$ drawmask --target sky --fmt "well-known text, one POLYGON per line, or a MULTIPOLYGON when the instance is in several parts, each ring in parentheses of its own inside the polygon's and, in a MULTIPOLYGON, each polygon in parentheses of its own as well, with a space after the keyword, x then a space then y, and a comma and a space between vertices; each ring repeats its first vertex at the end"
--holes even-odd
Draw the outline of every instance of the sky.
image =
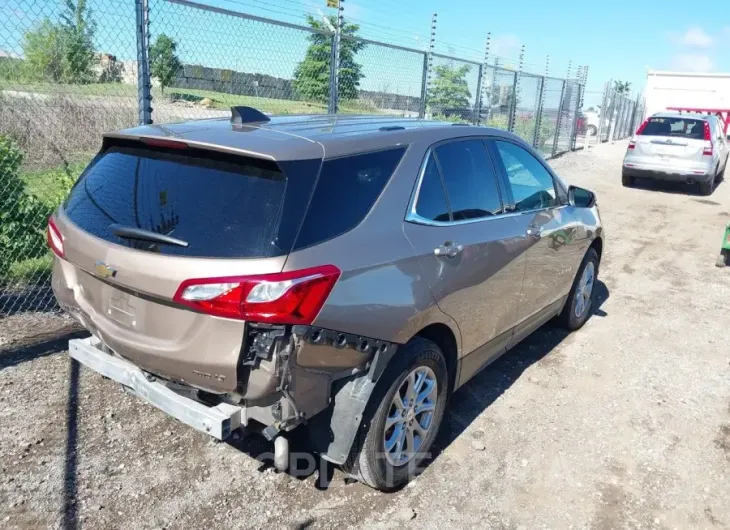
MULTIPOLYGON (((432 13, 437 13, 435 52, 483 62, 487 32, 491 33, 490 56, 499 56, 501 64, 517 67, 521 47, 525 45, 524 70, 544 75, 549 54, 549 76, 566 77, 570 61, 573 77, 579 65, 589 65, 586 107, 598 102, 604 83, 610 79, 629 81, 635 93, 644 86, 647 70, 718 71, 730 72, 730 6, 726 0, 706 0, 700 3, 675 0, 643 0, 611 3, 568 0, 524 0, 517 2, 486 0, 343 0, 345 19, 360 25, 360 36, 419 50, 428 48, 432 13)), ((169 34, 179 42, 179 52, 183 62, 289 78, 306 51, 308 33, 189 8, 162 0, 149 0, 152 39, 159 33, 169 34)), ((369 45, 357 56, 365 75, 361 88, 412 94, 419 91, 423 59, 421 54, 369 45)), ((128 60, 135 59, 134 0, 88 0, 97 23, 95 42, 97 49, 128 60)), ((0 0, 0 53, 21 54, 22 33, 46 16, 57 17, 63 3, 59 0, 0 0)), ((200 3, 302 25, 306 15, 334 14, 336 10, 327 7, 327 0, 196 0, 200 3)), ((473 64, 467 77, 472 93, 476 90, 478 66, 473 64)), ((467 64, 438 58, 435 63, 467 64)))

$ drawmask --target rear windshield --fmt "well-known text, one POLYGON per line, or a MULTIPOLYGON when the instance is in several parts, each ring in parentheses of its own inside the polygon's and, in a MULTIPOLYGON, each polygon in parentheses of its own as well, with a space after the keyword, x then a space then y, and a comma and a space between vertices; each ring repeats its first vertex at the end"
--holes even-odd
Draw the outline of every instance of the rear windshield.
POLYGON ((80 228, 106 241, 136 249, 164 254, 195 257, 238 258, 260 258, 284 255, 292 249, 313 245, 336 236, 356 226, 373 206, 403 154, 403 148, 348 157, 330 161, 310 160, 276 163, 268 161, 193 150, 175 151, 122 146, 111 148, 97 158, 77 182, 64 204, 65 214, 80 228), (119 226, 167 235, 186 242, 187 247, 117 236, 119 226))
POLYGON ((680 137, 700 140, 704 139, 704 121, 695 119, 685 118, 663 117, 654 117, 649 119, 644 129, 640 134, 643 136, 663 136, 680 137))

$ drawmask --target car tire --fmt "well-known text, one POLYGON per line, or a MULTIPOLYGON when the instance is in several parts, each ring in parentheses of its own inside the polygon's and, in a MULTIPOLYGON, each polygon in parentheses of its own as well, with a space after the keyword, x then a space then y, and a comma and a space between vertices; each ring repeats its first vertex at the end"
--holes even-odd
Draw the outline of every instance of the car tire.
POLYGON ((635 185, 635 181, 634 177, 632 177, 624 173, 622 173, 622 185, 625 187, 632 187, 635 185))
POLYGON ((715 185, 716 175, 713 175, 711 179, 705 182, 699 182, 699 188, 700 194, 704 196, 708 196, 712 194, 715 185))
POLYGON ((588 319, 592 311, 593 301, 598 270, 598 255, 594 248, 589 248, 578 270, 569 294, 562 311, 558 317, 558 322, 560 326, 570 331, 575 331, 582 327, 588 319), (589 285, 587 283, 590 276, 589 285))
POLYGON ((594 125, 588 125, 586 131, 586 133, 587 135, 592 137, 597 135, 597 127, 594 125))
MULTIPOLYGON (((403 486, 415 476, 429 458, 429 452, 442 421, 449 391, 449 378, 445 358, 439 347, 429 340, 417 336, 398 350, 397 356, 387 368, 376 386, 366 409, 348 459, 341 468, 350 476, 380 491, 392 491, 403 486), (435 388, 421 403, 433 407, 432 412, 417 413, 405 412, 401 421, 392 422, 397 410, 403 410, 397 406, 396 393, 404 404, 413 381, 418 383, 419 374, 425 374, 420 393, 424 392, 426 384, 431 381, 435 388), (390 451, 386 443, 399 438, 403 441, 400 449, 404 450, 409 442, 416 444, 416 428, 410 431, 412 435, 408 434, 408 422, 428 425, 413 456, 403 455, 409 459, 400 464, 398 457, 398 441, 390 451), (403 436, 398 436, 398 432, 405 432, 403 436)), ((411 404, 406 402, 406 410, 410 410, 411 404)))

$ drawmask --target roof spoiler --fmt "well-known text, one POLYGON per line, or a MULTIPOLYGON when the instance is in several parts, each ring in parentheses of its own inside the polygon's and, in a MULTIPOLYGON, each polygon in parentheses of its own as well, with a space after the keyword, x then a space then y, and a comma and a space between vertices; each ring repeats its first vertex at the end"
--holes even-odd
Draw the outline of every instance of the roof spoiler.
POLYGON ((256 123, 269 122, 270 118, 260 111, 252 107, 244 106, 232 106, 231 109, 232 117, 231 115, 230 123, 238 125, 256 123))

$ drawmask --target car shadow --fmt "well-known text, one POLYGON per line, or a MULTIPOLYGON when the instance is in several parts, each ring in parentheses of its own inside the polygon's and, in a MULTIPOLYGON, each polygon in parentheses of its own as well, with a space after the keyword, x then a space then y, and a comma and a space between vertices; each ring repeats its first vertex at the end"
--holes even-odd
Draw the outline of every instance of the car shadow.
MULTIPOLYGON (((499 359, 485 369, 452 395, 441 430, 432 449, 432 456, 435 460, 451 443, 455 441, 472 422, 516 381, 528 367, 544 358, 571 333, 548 323, 536 331, 499 359)), ((299 455, 294 461, 295 467, 286 472, 294 479, 303 481, 316 474, 315 487, 320 490, 328 490, 334 479, 334 466, 313 453, 311 444, 305 430, 300 428, 289 433, 291 451, 299 455)), ((273 468, 273 444, 257 433, 242 435, 235 434, 224 443, 261 462, 258 471, 263 473, 273 468)), ((611 294, 603 281, 597 280, 594 291, 592 318, 600 318, 608 316, 602 307, 611 294)), ((348 478, 344 478, 344 483, 353 482, 348 478)))
POLYGON ((89 333, 85 330, 81 329, 78 325, 74 324, 48 334, 41 336, 36 336, 32 338, 37 342, 27 345, 21 345, 15 346, 5 351, 0 351, 0 370, 20 364, 37 358, 41 358, 68 350, 68 342, 72 339, 89 337, 89 333))
MULTIPOLYGON (((703 197, 697 184, 688 184, 680 182, 673 182, 640 178, 636 178, 633 185, 633 188, 664 193, 703 197)), ((726 181, 721 174, 716 181, 715 188, 709 197, 715 194, 720 186, 726 181)))
POLYGON ((78 473, 77 469, 78 459, 78 418, 79 378, 80 364, 75 359, 69 358, 69 379, 67 395, 66 422, 66 437, 64 461, 63 501, 61 528, 65 530, 75 530, 78 526, 78 473))
MULTIPOLYGON (((548 322, 478 374, 452 395, 443 424, 432 450, 434 460, 465 431, 473 421, 515 383, 527 368, 547 357, 571 333, 548 322)), ((593 305, 591 318, 601 318, 608 315, 602 308, 611 294, 603 281, 597 280, 594 292, 593 305)))

